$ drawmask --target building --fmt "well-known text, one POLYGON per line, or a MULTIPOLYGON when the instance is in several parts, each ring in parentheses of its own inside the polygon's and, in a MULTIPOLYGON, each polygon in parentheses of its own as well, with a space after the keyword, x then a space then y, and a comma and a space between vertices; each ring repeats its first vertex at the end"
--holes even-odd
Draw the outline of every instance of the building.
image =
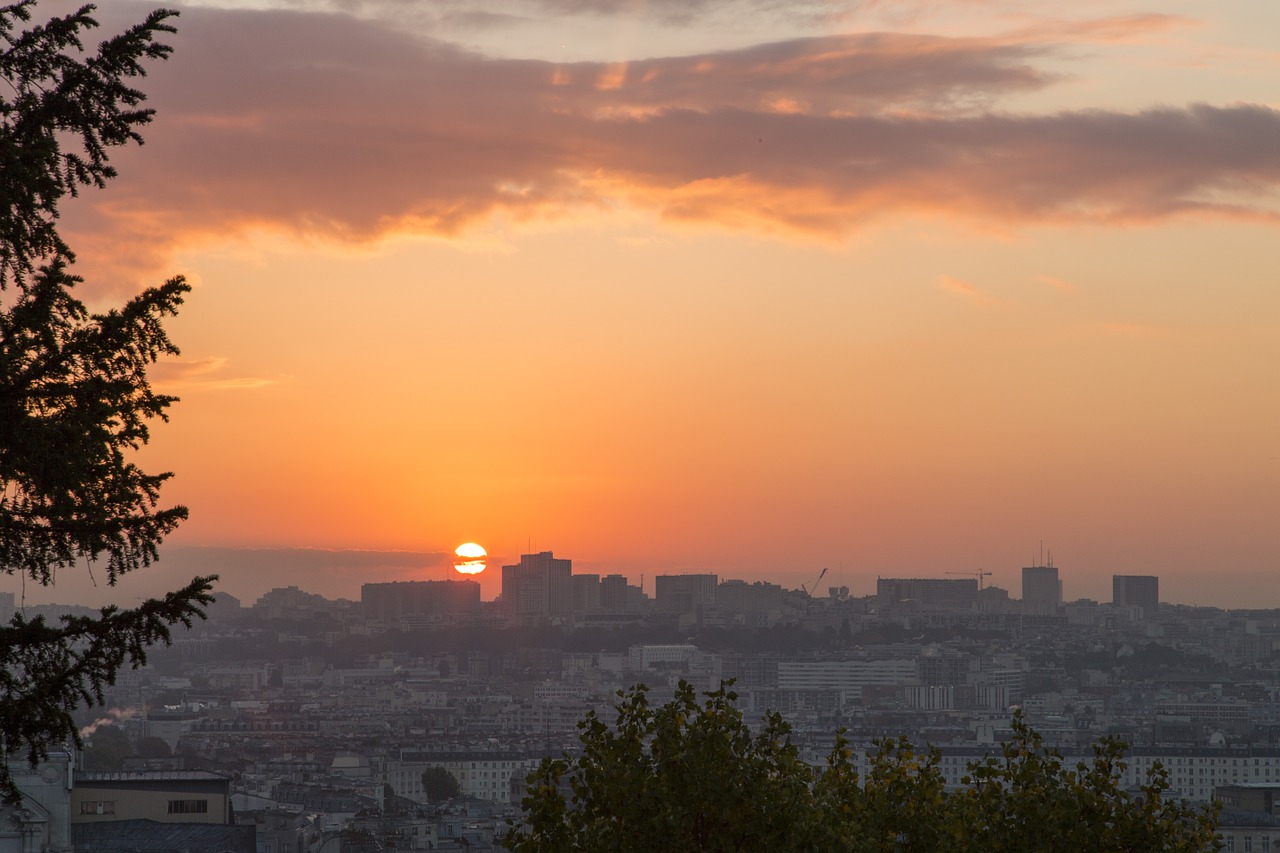
POLYGON ((598 574, 571 575, 572 611, 576 614, 593 614, 601 611, 601 580, 598 574))
POLYGON ((78 771, 71 794, 71 820, 73 824, 143 819, 166 823, 231 824, 230 803, 230 778, 209 771, 110 772, 78 771))
POLYGON ((718 580, 716 574, 683 574, 679 575, 658 575, 655 580, 655 607, 660 612, 688 614, 698 613, 699 609, 715 605, 718 580))
POLYGON ((458 782, 461 795, 499 803, 511 803, 513 782, 521 779, 537 766, 538 759, 518 751, 457 751, 402 748, 397 759, 390 760, 375 769, 375 781, 391 785, 398 795, 419 802, 426 801, 421 779, 423 771, 430 767, 440 767, 451 773, 458 782))
POLYGON ((510 617, 539 617, 543 618, 568 615, 572 609, 571 559, 556 559, 551 551, 521 555, 519 564, 502 566, 502 588, 501 599, 503 611, 510 617))
POLYGON ((1022 567, 1022 600, 1024 613, 1040 615, 1053 615, 1057 613, 1063 601, 1062 586, 1057 567, 1051 565, 1022 567))
POLYGON ((618 574, 610 574, 601 579, 600 590, 601 606, 605 612, 615 614, 625 613, 628 609, 628 584, 625 576, 618 574))
POLYGON ((21 795, 20 803, 13 804, 0 801, 0 851, 22 853, 29 850, 46 851, 50 853, 70 853, 74 848, 70 830, 71 794, 73 783, 73 756, 69 750, 50 750, 47 757, 33 768, 24 753, 15 752, 7 756, 8 770, 21 795))
POLYGON ((877 605, 882 611, 902 606, 910 606, 923 611, 971 611, 976 609, 979 587, 977 579, 901 578, 877 578, 877 605))
POLYGON ((1113 605, 1129 607, 1140 607, 1154 609, 1159 605, 1158 577, 1154 576, 1124 575, 1113 575, 1113 605))
POLYGON ((439 621, 450 621, 459 617, 471 617, 479 612, 481 596, 479 583, 471 580, 439 580, 378 583, 369 583, 361 585, 361 606, 366 617, 394 625, 406 617, 437 617, 439 621))

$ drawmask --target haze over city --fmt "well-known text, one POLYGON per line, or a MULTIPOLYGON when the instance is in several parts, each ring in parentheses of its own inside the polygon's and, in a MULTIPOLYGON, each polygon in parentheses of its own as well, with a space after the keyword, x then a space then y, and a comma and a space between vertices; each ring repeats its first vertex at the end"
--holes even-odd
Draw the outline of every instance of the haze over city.
MULTIPOLYGON (((157 116, 142 145, 112 155, 121 177, 66 207, 64 227, 92 304, 183 272, 196 287, 169 331, 184 353, 157 367, 158 388, 181 398, 142 456, 147 469, 174 471, 162 499, 190 506, 191 519, 166 541, 160 564, 108 590, 78 574, 24 593, 28 602, 129 602, 216 570, 223 590, 248 600, 283 585, 355 599, 363 582, 451 577, 454 547, 474 540, 490 551, 484 598, 498 594, 500 565, 549 548, 582 571, 645 576, 697 571, 799 588, 826 566, 857 594, 873 593, 876 578, 984 570, 1016 595, 1019 569, 1051 547, 1068 597, 1108 600, 1112 574, 1159 575, 1165 600, 1228 607, 1280 607, 1280 304, 1277 220, 1280 179, 1280 5, 1254 2, 1043 2, 573 3, 509 0, 477 13, 463 3, 181 2, 174 56, 143 81, 157 116)), ((154 3, 112 2, 99 16, 107 33, 139 19, 154 3)))

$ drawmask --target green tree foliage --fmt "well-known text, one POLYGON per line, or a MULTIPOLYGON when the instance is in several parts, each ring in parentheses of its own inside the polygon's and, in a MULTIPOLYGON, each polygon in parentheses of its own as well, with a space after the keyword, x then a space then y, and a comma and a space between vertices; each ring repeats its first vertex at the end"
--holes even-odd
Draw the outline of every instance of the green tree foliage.
POLYGON ((138 757, 145 760, 151 760, 166 759, 172 757, 172 750, 167 741, 157 736, 143 736, 137 741, 136 750, 138 757))
POLYGON ((1070 766, 1016 715, 1012 737, 997 754, 971 767, 965 788, 947 790, 937 749, 919 751, 904 739, 880 741, 870 755, 866 778, 859 777, 850 745, 840 733, 824 766, 815 769, 801 760, 785 721, 775 713, 765 717, 759 734, 752 734, 726 685, 700 697, 683 682, 671 703, 652 708, 642 685, 621 696, 612 726, 590 713, 580 725, 582 752, 576 758, 547 759, 529 776, 523 824, 512 829, 504 843, 519 853, 676 850, 727 853, 731 851, 885 853, 990 853, 994 851, 1072 851, 1076 853, 1201 853, 1217 849, 1214 812, 1167 799, 1167 774, 1156 766, 1137 793, 1122 789, 1124 745, 1108 739, 1096 746, 1093 762, 1070 766))
MULTIPOLYGON (((113 147, 141 141, 138 130, 153 117, 132 81, 144 74, 144 61, 166 58, 172 49, 156 39, 174 31, 168 22, 174 13, 161 10, 89 51, 82 40, 97 25, 90 7, 31 26, 34 0, 0 6, 0 571, 50 586, 60 571, 100 569, 107 584, 156 560, 159 542, 188 515, 184 506, 160 507, 158 492, 169 475, 144 473, 131 458, 149 439, 149 421, 163 418, 174 398, 153 392, 146 371, 160 356, 178 353, 162 326, 181 304, 190 287, 179 277, 139 294, 117 309, 92 314, 73 292, 82 279, 70 272, 76 257, 58 232, 60 203, 87 187, 100 188, 116 174, 107 157, 113 147)), ((170 627, 202 616, 214 578, 203 576, 182 589, 128 610, 105 608, 97 618, 69 618, 56 625, 19 616, 0 630, 0 744, 6 751, 23 747, 34 762, 54 743, 80 740, 70 714, 77 706, 99 704, 121 665, 143 663, 147 646, 170 640, 170 627)), ((5 764, 0 763, 0 787, 8 797, 17 796, 5 764)))
POLYGON ((424 794, 429 801, 436 802, 454 798, 460 796, 461 790, 458 780, 446 767, 429 767, 422 772, 421 780, 424 794))
POLYGON ((121 771, 124 760, 132 757, 137 754, 128 736, 119 728, 113 725, 103 725, 96 730, 91 737, 86 740, 83 759, 85 769, 91 771, 121 771))

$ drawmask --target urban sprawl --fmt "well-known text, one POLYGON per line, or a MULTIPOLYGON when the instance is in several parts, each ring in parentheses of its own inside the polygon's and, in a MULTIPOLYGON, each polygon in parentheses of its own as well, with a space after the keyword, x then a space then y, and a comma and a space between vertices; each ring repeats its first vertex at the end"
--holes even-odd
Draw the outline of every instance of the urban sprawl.
MULTIPOLYGON (((545 757, 574 753, 579 722, 590 709, 609 722, 618 692, 643 682, 654 704, 668 700, 681 680, 707 691, 730 679, 748 720, 759 721, 768 710, 784 714, 808 761, 822 763, 841 727, 861 755, 879 738, 901 736, 938 747, 948 783, 958 787, 970 764, 999 749, 1015 709, 1070 761, 1088 758, 1100 737, 1114 736, 1130 745, 1124 784, 1136 788, 1156 761, 1167 770, 1173 797, 1223 804, 1221 832, 1227 851, 1280 852, 1280 824, 1272 807, 1280 791, 1280 610, 1234 611, 1161 603, 1155 576, 1115 575, 1112 602, 1063 601, 1063 577, 1053 564, 1021 569, 1021 599, 984 582, 989 572, 878 579, 875 596, 851 597, 847 587, 814 583, 797 590, 703 574, 657 575, 652 598, 621 575, 574 574, 570 561, 542 551, 501 569, 502 595, 483 603, 478 582, 466 579, 364 584, 359 601, 330 600, 294 587, 273 589, 249 607, 221 592, 204 621, 152 653, 147 667, 123 671, 101 707, 84 712, 84 751, 69 748, 33 769, 18 755, 10 760, 49 848, 88 849, 86 839, 149 831, 144 823, 203 828, 218 849, 281 853, 439 849, 498 850, 500 833, 519 817, 526 776, 545 757), (151 745, 108 769, 87 769, 106 727, 151 745), (432 767, 447 770, 457 782, 457 795, 443 799, 423 785, 432 767)), ((29 605, 25 614, 56 616, 76 608, 29 605)), ((0 619, 13 616, 13 594, 0 594, 0 619)))

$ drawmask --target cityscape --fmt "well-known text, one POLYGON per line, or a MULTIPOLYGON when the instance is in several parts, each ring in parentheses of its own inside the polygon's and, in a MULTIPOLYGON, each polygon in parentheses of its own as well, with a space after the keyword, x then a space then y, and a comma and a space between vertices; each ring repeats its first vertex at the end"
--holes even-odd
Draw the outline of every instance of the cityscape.
POLYGON ((110 3, 0 2, 0 750, 0 853, 756 853, 1280 853, 1280 239, 1280 3, 1251 0, 484 0, 116 0, 110 3))
MULTIPOLYGON (((840 728, 851 739, 862 773, 876 739, 903 736, 938 748, 947 785, 959 787, 970 766, 1007 740, 1014 709, 1069 760, 1087 757, 1101 737, 1119 737, 1129 748, 1122 784, 1136 788, 1155 763, 1167 769, 1171 796, 1193 803, 1224 803, 1220 833, 1228 849, 1263 851, 1280 844, 1280 820, 1271 813, 1280 788, 1280 609, 1227 611, 1161 601, 1158 576, 1114 575, 1111 601, 1063 600, 1071 570, 1050 564, 1022 567, 1020 596, 986 583, 987 571, 878 579, 875 595, 854 597, 824 570, 800 590, 697 573, 655 575, 652 597, 620 575, 574 574, 572 560, 544 550, 502 567, 499 598, 483 602, 475 579, 364 583, 359 600, 328 599, 295 586, 274 589, 250 604, 219 592, 204 621, 152 653, 148 666, 121 672, 101 708, 81 713, 86 750, 63 760, 78 763, 66 810, 77 839, 151 809, 147 797, 163 801, 182 789, 213 798, 191 820, 222 814, 229 829, 251 827, 259 850, 283 853, 388 849, 500 849, 501 834, 519 817, 527 777, 545 757, 575 754, 580 722, 589 710, 609 720, 620 692, 644 683, 654 704, 671 698, 682 681, 708 692, 729 681, 746 718, 757 728, 769 711, 784 714, 806 761, 820 765, 840 728), (115 731, 132 743, 104 767, 99 741, 115 731), (429 781, 441 769, 457 784, 443 801, 429 781)), ((26 614, 51 617, 75 608, 41 605, 26 614)), ((16 607, 11 594, 2 594, 0 618, 16 607)))

